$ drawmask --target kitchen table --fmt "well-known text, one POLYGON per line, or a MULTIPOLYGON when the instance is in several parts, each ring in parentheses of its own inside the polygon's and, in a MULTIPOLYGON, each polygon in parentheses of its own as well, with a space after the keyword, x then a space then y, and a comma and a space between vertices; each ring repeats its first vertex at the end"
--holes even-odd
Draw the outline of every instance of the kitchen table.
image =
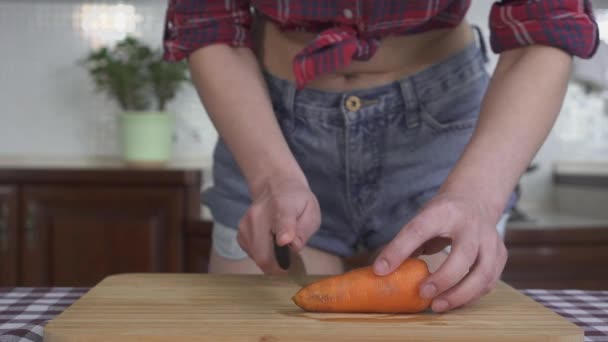
MULTIPOLYGON (((42 341, 43 331, 45 324, 58 315, 87 292, 89 288, 31 288, 19 287, 17 288, 0 288, 0 342, 37 342, 42 341)), ((523 289, 523 293, 574 323, 584 328, 585 332, 585 341, 608 341, 608 291, 565 290, 523 289)))

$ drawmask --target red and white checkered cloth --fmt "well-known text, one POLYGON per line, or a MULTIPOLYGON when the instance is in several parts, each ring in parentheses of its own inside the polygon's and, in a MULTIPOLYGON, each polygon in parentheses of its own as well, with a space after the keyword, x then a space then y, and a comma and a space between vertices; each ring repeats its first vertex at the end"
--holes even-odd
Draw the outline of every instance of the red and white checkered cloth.
MULTIPOLYGON (((85 288, 0 288, 0 342, 43 342, 43 328, 45 324, 59 314, 89 290, 85 288)), ((608 291, 556 290, 543 290, 529 289, 522 292, 552 310, 585 329, 585 341, 596 342, 608 341, 608 291)))

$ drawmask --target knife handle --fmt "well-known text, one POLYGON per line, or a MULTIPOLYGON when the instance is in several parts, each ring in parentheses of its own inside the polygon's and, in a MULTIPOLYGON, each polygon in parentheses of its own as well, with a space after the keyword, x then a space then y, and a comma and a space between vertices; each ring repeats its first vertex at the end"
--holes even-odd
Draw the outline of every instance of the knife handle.
POLYGON ((274 250, 275 258, 276 258, 279 265, 283 270, 287 270, 289 268, 290 264, 290 256, 289 245, 281 246, 278 245, 276 238, 276 237, 273 233, 274 250))

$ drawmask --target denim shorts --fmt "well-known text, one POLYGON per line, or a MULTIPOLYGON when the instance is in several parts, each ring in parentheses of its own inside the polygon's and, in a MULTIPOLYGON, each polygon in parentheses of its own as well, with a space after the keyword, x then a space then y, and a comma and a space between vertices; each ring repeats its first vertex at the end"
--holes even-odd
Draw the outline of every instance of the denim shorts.
MULTIPOLYGON (((308 242, 308 246, 342 257, 350 257, 362 249, 374 250, 388 243, 428 200, 434 196, 458 160, 470 138, 478 120, 480 105, 490 79, 478 44, 473 44, 444 60, 417 73, 386 85, 348 92, 331 92, 312 89, 297 90, 294 83, 264 73, 275 113, 286 140, 319 202, 321 210, 321 226, 308 242)), ((226 258, 237 259, 247 257, 236 242, 236 231, 239 221, 251 204, 247 185, 230 151, 220 137, 214 150, 213 185, 203 193, 203 201, 208 207, 216 223, 212 243, 216 251, 226 258)), ((517 197, 514 192, 505 209, 506 214, 514 205, 517 197)))

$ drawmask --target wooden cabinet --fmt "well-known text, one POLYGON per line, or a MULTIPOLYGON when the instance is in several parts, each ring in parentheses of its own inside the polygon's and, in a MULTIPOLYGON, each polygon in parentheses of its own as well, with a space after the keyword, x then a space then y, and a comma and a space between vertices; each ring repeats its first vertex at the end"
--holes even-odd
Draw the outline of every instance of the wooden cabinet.
POLYGON ((0 282, 1 286, 15 286, 17 283, 17 263, 18 257, 17 234, 17 208, 18 200, 16 188, 11 186, 0 186, 0 282))
POLYGON ((608 226, 578 227, 520 227, 508 229, 505 241, 509 254, 509 258, 504 270, 502 277, 504 281, 517 288, 572 289, 608 290, 608 274, 606 266, 608 262, 608 226))
POLYGON ((135 169, 55 170, 0 170, 0 286, 93 286, 108 275, 120 273, 145 272, 183 272, 187 270, 186 257, 195 253, 202 257, 206 253, 198 247, 205 248, 204 235, 199 234, 194 242, 186 241, 188 222, 200 220, 200 189, 202 176, 200 170, 139 170, 135 169))
POLYGON ((187 273, 204 273, 208 272, 208 267, 211 248, 211 240, 212 222, 199 220, 188 223, 185 242, 185 268, 187 273))
POLYGON ((89 286, 102 280, 105 275, 126 272, 179 272, 181 268, 181 225, 183 202, 180 189, 159 189, 147 188, 125 189, 118 187, 102 187, 88 186, 76 188, 56 186, 38 187, 28 186, 23 189, 24 242, 21 257, 23 273, 22 284, 29 286, 42 286, 46 284, 71 284, 75 286, 89 286))

